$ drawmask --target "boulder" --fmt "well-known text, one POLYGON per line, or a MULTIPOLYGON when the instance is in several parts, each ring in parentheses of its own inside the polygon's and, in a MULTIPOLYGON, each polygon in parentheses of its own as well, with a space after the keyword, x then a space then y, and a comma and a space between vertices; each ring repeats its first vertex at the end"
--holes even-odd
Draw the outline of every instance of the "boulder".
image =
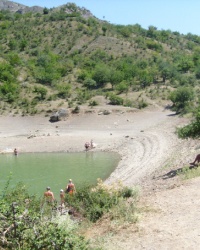
POLYGON ((53 113, 50 117, 50 122, 55 122, 59 121, 63 119, 66 119, 68 117, 69 113, 67 109, 61 109, 53 113))

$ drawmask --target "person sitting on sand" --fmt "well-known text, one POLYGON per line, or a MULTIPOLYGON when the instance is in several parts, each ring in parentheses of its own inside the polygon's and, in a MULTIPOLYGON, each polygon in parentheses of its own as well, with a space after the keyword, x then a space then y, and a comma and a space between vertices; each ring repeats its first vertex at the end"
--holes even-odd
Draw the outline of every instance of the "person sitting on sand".
POLYGON ((198 154, 195 159, 191 164, 190 162, 190 165, 194 165, 197 166, 200 161, 200 154, 198 154), (197 165, 196 163, 197 161, 197 165))
POLYGON ((17 157, 18 153, 18 152, 16 148, 14 150, 14 155, 16 155, 17 157))
POLYGON ((72 181, 72 179, 69 179, 69 182, 65 190, 65 192, 71 195, 73 195, 76 191, 75 186, 72 181))

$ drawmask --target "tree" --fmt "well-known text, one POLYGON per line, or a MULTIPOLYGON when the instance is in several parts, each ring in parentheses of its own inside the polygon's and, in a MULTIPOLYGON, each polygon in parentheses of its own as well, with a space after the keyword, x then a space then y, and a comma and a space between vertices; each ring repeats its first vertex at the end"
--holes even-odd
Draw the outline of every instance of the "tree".
POLYGON ((151 38, 156 38, 157 34, 157 28, 154 26, 150 26, 148 27, 147 36, 151 38))
POLYGON ((84 86, 89 89, 93 89, 97 87, 97 85, 96 81, 90 78, 86 78, 83 83, 84 86))
POLYGON ((171 93, 169 97, 169 98, 173 103, 173 107, 172 107, 174 111, 183 113, 184 112, 186 107, 194 98, 194 94, 192 89, 191 88, 183 87, 179 87, 179 88, 171 93))
POLYGON ((43 14, 45 15, 49 13, 49 9, 45 7, 43 10, 43 14))
POLYGON ((129 87, 128 83, 124 80, 123 81, 116 85, 116 90, 117 90, 119 94, 124 92, 128 92, 129 87))
POLYGON ((109 83, 109 70, 106 65, 100 64, 98 65, 97 65, 93 73, 93 77, 92 77, 95 82, 96 80, 97 86, 98 87, 103 87, 108 81, 109 83))
POLYGON ((199 106, 196 112, 195 111, 195 116, 193 121, 189 124, 183 127, 178 129, 177 132, 178 132, 178 136, 181 138, 186 138, 190 137, 195 138, 199 138, 200 136, 200 108, 199 106))
POLYGON ((116 70, 114 68, 110 68, 109 75, 109 80, 112 86, 112 88, 123 80, 124 75, 122 71, 116 70))
POLYGON ((180 71, 185 73, 192 69, 194 66, 194 64, 191 57, 186 56, 182 56, 178 62, 178 68, 180 71))
POLYGON ((169 62, 161 61, 159 64, 159 68, 160 74, 162 78, 164 83, 167 81, 165 80, 172 78, 174 75, 175 77, 176 71, 173 66, 173 64, 172 66, 169 62))

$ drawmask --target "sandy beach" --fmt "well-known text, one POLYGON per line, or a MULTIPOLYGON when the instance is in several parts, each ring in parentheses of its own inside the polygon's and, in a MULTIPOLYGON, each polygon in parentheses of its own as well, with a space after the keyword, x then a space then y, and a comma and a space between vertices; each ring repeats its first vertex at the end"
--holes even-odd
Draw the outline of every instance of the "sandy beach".
POLYGON ((174 116, 172 112, 161 107, 151 108, 142 111, 126 108, 112 109, 110 115, 103 115, 100 109, 84 110, 79 114, 75 115, 70 115, 67 119, 53 123, 49 122, 49 117, 39 116, 12 116, 0 117, 0 124, 1 129, 0 134, 0 153, 13 152, 13 148, 17 148, 20 153, 27 152, 53 152, 57 151, 72 152, 83 151, 85 142, 93 139, 96 145, 95 151, 111 151, 119 153, 121 157, 121 161, 115 170, 105 182, 110 183, 119 179, 126 185, 130 186, 140 183, 143 178, 165 164, 182 144, 181 140, 178 140, 175 134, 175 127, 185 122, 183 119, 174 116))

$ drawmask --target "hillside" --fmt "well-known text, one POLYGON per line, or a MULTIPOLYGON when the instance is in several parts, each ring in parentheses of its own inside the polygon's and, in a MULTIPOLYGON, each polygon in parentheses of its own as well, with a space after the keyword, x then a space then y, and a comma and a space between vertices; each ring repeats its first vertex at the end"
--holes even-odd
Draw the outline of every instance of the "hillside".
POLYGON ((0 10, 7 11, 9 11, 13 13, 18 13, 23 14, 29 12, 36 12, 41 13, 43 12, 43 8, 38 6, 29 7, 12 1, 4 0, 0 0, 0 10))
MULTIPOLYGON (((1 1, 0 24, 0 73, 0 81, 1 115, 10 112, 14 114, 31 114, 42 113, 47 114, 61 107, 77 108, 83 105, 95 106, 100 104, 95 96, 100 96, 104 97, 104 103, 108 102, 113 105, 119 105, 142 108, 156 102, 160 103, 169 99, 169 95, 173 89, 180 87, 193 87, 198 89, 199 77, 200 37, 190 34, 184 35, 168 30, 159 30, 151 25, 147 31, 138 24, 125 26, 121 25, 113 25, 105 21, 98 20, 87 10, 71 3, 52 9, 45 9, 41 12, 30 11, 20 15, 18 10, 11 12, 2 8, 11 1, 1 1)), ((198 90, 192 104, 198 100, 198 90)), ((19 8, 26 8, 20 4, 19 8)))

